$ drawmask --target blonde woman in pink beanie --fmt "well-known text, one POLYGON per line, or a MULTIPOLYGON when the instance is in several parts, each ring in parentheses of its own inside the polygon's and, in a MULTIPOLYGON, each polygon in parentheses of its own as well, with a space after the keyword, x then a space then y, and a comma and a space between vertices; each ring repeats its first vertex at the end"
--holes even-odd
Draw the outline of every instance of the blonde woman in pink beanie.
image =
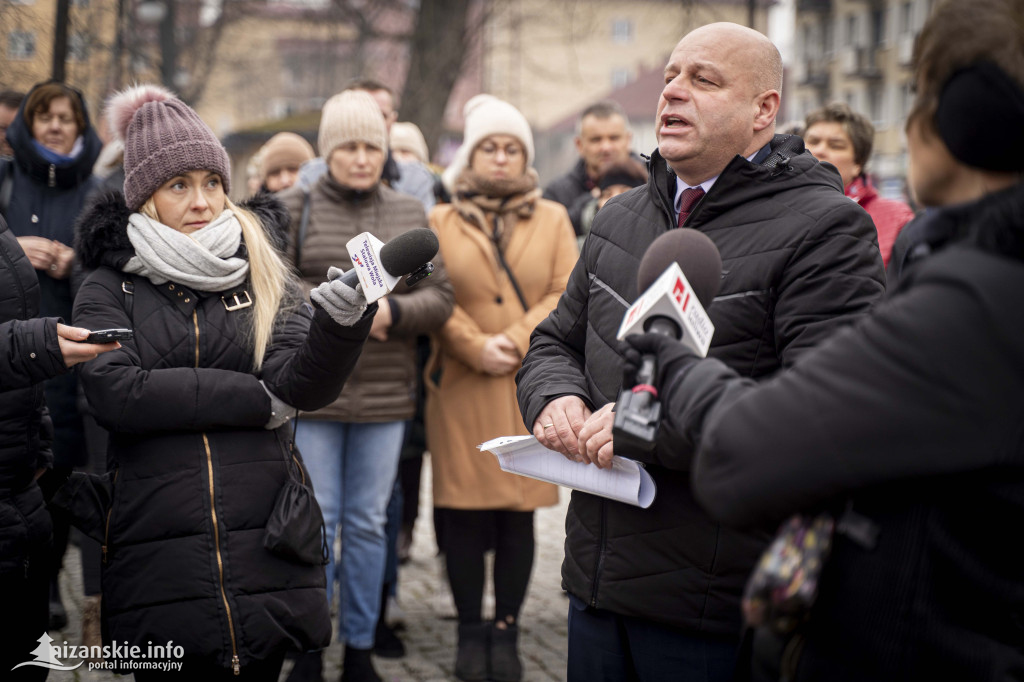
MULTIPOLYGON (((231 182, 229 157, 215 136, 190 107, 162 87, 139 86, 116 95, 109 105, 125 148, 124 193, 108 193, 87 207, 77 226, 76 249, 91 272, 77 296, 73 319, 88 330, 127 328, 134 334, 81 373, 83 385, 98 422, 111 432, 108 459, 114 467, 107 485, 110 504, 98 503, 94 516, 104 520, 85 529, 103 542, 103 639, 131 647, 165 646, 196 680, 240 675, 251 680, 277 680, 286 649, 310 650, 325 646, 332 635, 324 590, 322 533, 288 551, 267 532, 277 499, 290 482, 309 481, 285 423, 298 409, 313 410, 334 400, 352 369, 370 329, 376 305, 367 306, 362 294, 333 277, 312 290, 313 308, 307 306, 280 253, 287 216, 278 202, 265 196, 239 207, 226 198, 231 182)), ((298 518, 314 530, 323 523, 316 509, 298 518)), ((154 671, 139 670, 136 679, 147 679, 154 671)))

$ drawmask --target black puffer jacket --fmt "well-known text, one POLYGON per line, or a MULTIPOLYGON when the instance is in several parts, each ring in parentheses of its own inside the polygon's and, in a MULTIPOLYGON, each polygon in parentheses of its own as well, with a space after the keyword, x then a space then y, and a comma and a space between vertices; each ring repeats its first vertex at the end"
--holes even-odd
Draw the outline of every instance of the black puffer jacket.
MULTIPOLYGON (((215 656, 224 667, 265 658, 289 646, 302 651, 327 645, 331 634, 322 567, 296 564, 268 552, 262 547, 266 523, 279 491, 288 476, 288 427, 265 431, 272 405, 260 381, 288 404, 309 411, 330 403, 338 395, 369 332, 374 307, 352 329, 337 325, 319 308, 312 316, 301 302, 285 315, 268 348, 261 371, 256 374, 245 330, 249 329, 251 308, 229 311, 233 297, 194 291, 172 282, 157 286, 142 276, 132 276, 133 295, 121 289, 127 278, 122 269, 133 252, 125 230, 129 214, 120 195, 108 195, 82 213, 77 246, 86 267, 97 268, 84 283, 75 301, 75 323, 92 329, 133 327, 135 339, 89 363, 81 373, 85 392, 97 421, 111 432, 111 457, 116 463, 112 503, 107 520, 103 579, 105 638, 143 646, 174 641, 191 656, 215 656)), ((287 226, 286 214, 274 199, 259 196, 251 208, 280 235, 287 226)))
POLYGON ((0 576, 11 571, 25 571, 24 562, 30 546, 48 543, 51 532, 51 522, 39 488, 34 481, 35 470, 49 465, 52 458, 49 448, 53 433, 43 402, 43 380, 67 372, 58 343, 56 318, 37 319, 39 301, 38 283, 32 265, 0 216, 0 576))
MULTIPOLYGON (((793 370, 756 387, 713 359, 690 366, 663 396, 679 429, 697 432, 701 441, 693 476, 697 498, 718 520, 746 525, 852 500, 854 510, 874 523, 878 537, 870 544, 851 534, 837 534, 803 638, 801 656, 788 656, 782 679, 846 681, 1020 680, 1024 670, 1024 559, 1018 542, 1024 513, 1024 311, 1019 298, 1024 285, 1024 184, 974 202, 933 212, 938 234, 950 235, 948 242, 907 270, 894 294, 865 318, 806 355, 793 370)), ((757 657, 755 669, 779 669, 780 658, 757 657)), ((755 646, 755 656, 781 648, 755 646)))
MULTIPOLYGON (((794 361, 798 355, 868 309, 884 293, 884 273, 872 221, 860 207, 843 196, 839 175, 819 165, 797 137, 775 136, 770 154, 760 166, 735 156, 686 223, 714 240, 723 258, 723 285, 709 312, 715 330, 710 353, 746 377, 763 377, 794 361)), ((741 533, 721 526, 706 515, 693 498, 688 477, 693 444, 663 424, 659 444, 647 467, 657 484, 657 498, 650 508, 642 509, 574 491, 568 512, 563 584, 573 594, 592 606, 710 634, 737 635, 740 629, 739 602, 744 582, 769 536, 764 532, 741 533)), ((531 428, 545 404, 562 395, 577 395, 594 410, 615 400, 621 383, 621 358, 615 336, 626 308, 637 296, 637 267, 649 244, 674 225, 675 177, 656 151, 651 161, 649 184, 614 198, 600 211, 558 308, 536 329, 517 381, 519 401, 527 428, 531 428)))

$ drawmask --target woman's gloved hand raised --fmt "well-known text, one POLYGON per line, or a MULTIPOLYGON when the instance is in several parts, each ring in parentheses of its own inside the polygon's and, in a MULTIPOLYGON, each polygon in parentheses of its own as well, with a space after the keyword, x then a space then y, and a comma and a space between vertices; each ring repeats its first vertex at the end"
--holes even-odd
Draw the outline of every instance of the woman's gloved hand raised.
POLYGON ((363 315, 367 307, 367 302, 359 285, 353 288, 344 283, 341 278, 344 273, 338 268, 331 266, 328 271, 328 280, 315 288, 310 293, 310 297, 314 304, 323 309, 339 325, 348 327, 354 325, 363 315))

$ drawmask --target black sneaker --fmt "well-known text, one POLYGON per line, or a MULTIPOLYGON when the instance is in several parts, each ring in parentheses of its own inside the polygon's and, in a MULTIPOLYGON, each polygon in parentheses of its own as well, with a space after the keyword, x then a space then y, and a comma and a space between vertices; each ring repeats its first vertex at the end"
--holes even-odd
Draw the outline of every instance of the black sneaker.
POLYGON ((341 682, 384 682, 373 666, 370 649, 355 649, 346 645, 344 653, 341 682))
POLYGON ((387 626, 382 617, 378 622, 375 634, 375 642, 373 650, 374 654, 383 658, 395 659, 404 657, 406 653, 405 645, 396 633, 394 628, 387 626))

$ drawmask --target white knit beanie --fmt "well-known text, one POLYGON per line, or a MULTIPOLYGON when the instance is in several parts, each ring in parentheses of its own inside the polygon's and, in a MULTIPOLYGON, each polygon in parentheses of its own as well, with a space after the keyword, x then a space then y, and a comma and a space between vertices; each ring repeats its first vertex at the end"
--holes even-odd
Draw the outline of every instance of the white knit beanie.
POLYGON ((534 157, 534 144, 530 125, 520 111, 510 104, 491 95, 483 94, 471 98, 464 107, 465 128, 463 142, 442 177, 445 186, 450 192, 454 192, 454 183, 463 170, 468 166, 472 152, 486 137, 493 135, 508 135, 516 138, 523 144, 526 154, 526 168, 531 168, 534 157))
POLYGON ((390 132, 390 145, 392 150, 401 151, 407 151, 414 154, 419 161, 425 164, 429 163, 429 157, 428 148, 423 135, 419 128, 412 122, 397 122, 392 125, 390 132))
POLYGON ((371 95, 364 91, 356 90, 347 90, 330 98, 323 106, 319 130, 318 141, 319 152, 326 160, 337 147, 350 142, 364 142, 386 152, 388 148, 387 130, 383 115, 378 105, 371 95))

